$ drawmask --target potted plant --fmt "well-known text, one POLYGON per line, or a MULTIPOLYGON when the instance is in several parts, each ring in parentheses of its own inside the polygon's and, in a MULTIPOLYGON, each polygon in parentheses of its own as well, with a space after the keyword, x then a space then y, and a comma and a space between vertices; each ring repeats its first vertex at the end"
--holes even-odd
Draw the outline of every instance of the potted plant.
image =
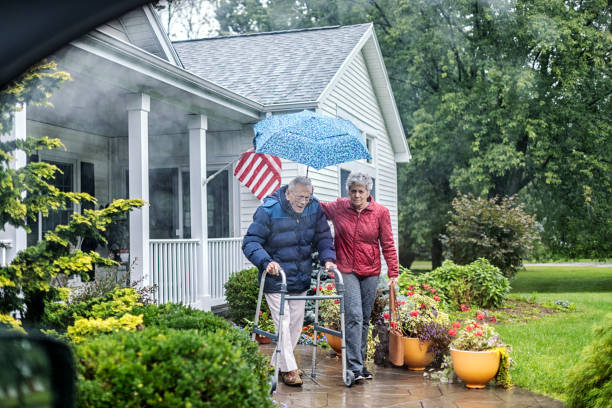
MULTIPOLYGON (((267 332, 276 333, 276 330, 272 319, 269 315, 269 312, 260 310, 258 324, 258 328, 267 332)), ((255 337, 256 341, 260 344, 266 344, 271 342, 271 338, 256 334, 255 337)), ((254 322, 249 320, 245 318, 245 330, 251 334, 253 328, 254 322)))
POLYGON ((404 363, 410 370, 422 370, 434 360, 435 356, 444 354, 448 348, 451 338, 448 332, 450 325, 449 316, 441 310, 441 299, 437 294, 437 290, 426 284, 416 287, 411 285, 398 296, 397 305, 399 312, 399 322, 389 322, 395 328, 397 324, 404 338, 404 363))
POLYGON ((467 388, 484 388, 489 381, 495 377, 497 383, 505 388, 511 388, 509 369, 510 364, 509 347, 505 345, 493 328, 485 322, 485 313, 477 311, 475 320, 469 320, 462 323, 456 322, 452 324, 453 328, 449 330, 449 334, 453 339, 450 345, 450 349, 454 371, 465 383, 467 388))
MULTIPOLYGON (((319 315, 320 323, 326 327, 337 331, 341 331, 340 316, 340 299, 327 299, 325 300, 319 301, 319 315)), ((337 354, 341 354, 341 338, 337 336, 326 333, 325 335, 327 342, 330 346, 337 354)), ((319 288, 319 295, 326 296, 337 294, 334 281, 321 284, 319 288)))

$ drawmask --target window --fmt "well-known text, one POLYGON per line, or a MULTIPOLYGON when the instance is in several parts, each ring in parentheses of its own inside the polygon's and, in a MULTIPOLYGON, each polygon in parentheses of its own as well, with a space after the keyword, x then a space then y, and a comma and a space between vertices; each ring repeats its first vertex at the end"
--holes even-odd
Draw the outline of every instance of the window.
POLYGON ((364 135, 366 142, 366 146, 367 150, 372 158, 365 160, 369 164, 374 164, 374 158, 375 154, 374 147, 374 139, 371 137, 366 136, 368 135, 364 135))
MULTIPOLYGON (((220 238, 229 237, 229 229, 230 225, 229 218, 230 214, 229 209, 229 174, 228 170, 224 170, 212 179, 207 186, 208 238, 220 238)), ((216 172, 215 171, 207 171, 207 178, 216 172)))
POLYGON ((151 239, 166 239, 180 237, 179 223, 178 188, 178 168, 158 168, 149 170, 149 200, 150 204, 149 215, 149 234, 151 239))
MULTIPOLYGON (((348 192, 346 188, 346 182, 350 173, 350 171, 349 170, 341 169, 341 196, 344 197, 348 197, 348 192)), ((375 199, 375 178, 372 178, 373 184, 371 194, 375 199)))

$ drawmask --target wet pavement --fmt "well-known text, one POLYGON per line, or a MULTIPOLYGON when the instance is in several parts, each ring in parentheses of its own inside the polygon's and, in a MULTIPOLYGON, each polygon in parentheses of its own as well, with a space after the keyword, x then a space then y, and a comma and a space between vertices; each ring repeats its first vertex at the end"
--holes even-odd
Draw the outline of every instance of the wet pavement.
MULTIPOLYGON (((385 407, 420 408, 495 408, 499 407, 526 408, 550 407, 555 408, 565 406, 559 401, 518 388, 506 392, 503 388, 488 385, 484 390, 469 390, 461 384, 446 384, 424 379, 422 372, 412 371, 402 368, 387 368, 369 364, 368 368, 374 375, 374 379, 362 381, 350 387, 345 387, 342 380, 341 359, 335 357, 335 353, 328 349, 317 349, 316 378, 311 377, 312 346, 298 345, 295 352, 299 367, 306 373, 302 378, 304 383, 302 387, 288 387, 280 381, 273 399, 290 407, 314 408, 319 407, 385 407)), ((265 353, 271 354, 274 346, 270 344, 260 346, 265 353)))

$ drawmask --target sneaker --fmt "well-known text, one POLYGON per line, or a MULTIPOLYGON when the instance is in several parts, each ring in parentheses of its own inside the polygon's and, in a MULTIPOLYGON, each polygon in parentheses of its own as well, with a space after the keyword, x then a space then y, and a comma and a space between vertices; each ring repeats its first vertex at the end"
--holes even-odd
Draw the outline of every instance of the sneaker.
POLYGON ((360 375, 362 375, 364 379, 371 379, 373 378, 373 374, 370 372, 365 368, 364 367, 360 375))
POLYGON ((366 378, 361 374, 363 373, 357 372, 353 372, 355 378, 354 379, 355 382, 364 380, 366 378))
POLYGON ((291 370, 293 371, 286 372, 281 374, 281 377, 284 383, 289 386, 301 386, 303 383, 298 373, 298 370, 291 370))

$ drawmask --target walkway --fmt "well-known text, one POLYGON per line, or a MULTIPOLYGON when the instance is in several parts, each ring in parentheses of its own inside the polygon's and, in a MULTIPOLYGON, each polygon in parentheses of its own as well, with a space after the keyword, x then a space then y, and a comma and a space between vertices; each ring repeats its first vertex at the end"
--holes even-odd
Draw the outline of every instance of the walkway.
MULTIPOLYGON (((373 407, 430 408, 493 408, 501 407, 514 408, 552 408, 563 407, 562 402, 518 388, 508 391, 500 387, 488 387, 482 390, 469 390, 461 384, 445 384, 435 381, 425 380, 421 373, 401 368, 386 368, 373 365, 369 367, 374 374, 374 379, 356 384, 349 388, 344 386, 341 376, 341 360, 335 357, 334 352, 327 349, 317 353, 317 370, 315 379, 310 377, 311 369, 312 348, 308 346, 298 345, 296 352, 298 364, 305 372, 303 379, 304 383, 302 387, 288 387, 280 381, 276 393, 273 398, 291 408, 298 407, 308 408, 329 407, 373 407)), ((261 346, 263 352, 271 354, 274 345, 261 346)))

